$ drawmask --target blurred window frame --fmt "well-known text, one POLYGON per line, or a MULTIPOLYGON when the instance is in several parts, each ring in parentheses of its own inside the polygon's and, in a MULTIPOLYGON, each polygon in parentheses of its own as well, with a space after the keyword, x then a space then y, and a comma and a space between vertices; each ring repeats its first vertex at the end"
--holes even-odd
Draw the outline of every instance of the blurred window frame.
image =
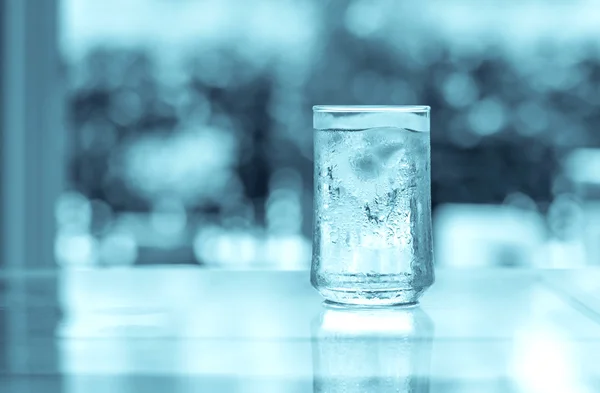
POLYGON ((56 266, 54 259, 55 221, 54 211, 56 200, 63 189, 65 161, 63 151, 65 129, 63 119, 64 96, 61 72, 58 36, 59 26, 59 0, 0 0, 0 25, 2 30, 0 47, 2 108, 0 139, 2 157, 0 181, 0 214, 2 226, 0 234, 0 267, 13 270, 36 268, 48 268, 56 266))

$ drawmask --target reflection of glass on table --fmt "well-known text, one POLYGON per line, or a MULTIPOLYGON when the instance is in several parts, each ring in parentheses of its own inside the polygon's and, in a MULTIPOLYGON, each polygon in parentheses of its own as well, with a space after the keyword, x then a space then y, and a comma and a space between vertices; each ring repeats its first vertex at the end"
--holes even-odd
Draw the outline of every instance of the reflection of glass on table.
POLYGON ((327 307, 313 323, 313 357, 314 393, 356 392, 375 391, 380 393, 391 392, 421 393, 429 391, 429 372, 434 325, 428 315, 418 307, 401 307, 385 309, 358 309, 327 307))

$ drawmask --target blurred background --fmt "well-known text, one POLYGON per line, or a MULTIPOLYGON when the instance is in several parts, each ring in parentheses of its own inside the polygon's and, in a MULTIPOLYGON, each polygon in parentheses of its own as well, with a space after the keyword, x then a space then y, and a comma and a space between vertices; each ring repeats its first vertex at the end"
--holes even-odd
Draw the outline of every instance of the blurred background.
POLYGON ((419 4, 395 1, 175 0, 2 0, 2 149, 2 263, 6 268, 119 266, 153 264, 193 264, 222 268, 305 269, 310 265, 312 205, 312 104, 426 104, 432 107, 432 189, 437 266, 497 266, 573 267, 600 263, 600 149, 600 6, 594 1, 516 1, 434 0, 419 4))
MULTIPOLYGON (((305 270, 310 266, 312 206, 312 104, 430 104, 434 246, 437 267, 497 267, 571 268, 600 265, 600 3, 590 0, 351 0, 0 0, 0 390, 10 392, 135 392, 134 384, 145 392, 198 392, 198 388, 184 379, 207 369, 215 375, 257 374, 265 377, 260 392, 311 391, 266 384, 269 376, 305 375, 308 388, 312 385, 311 340, 324 359, 345 359, 350 353, 343 344, 321 347, 305 329, 304 318, 321 309, 318 301, 307 301, 308 280, 295 281, 305 273, 269 275, 246 270, 305 270), (185 265, 212 268, 211 276, 185 265), (245 270, 238 276, 227 269, 245 270)), ((485 389, 451 383, 464 377, 497 385, 517 370, 524 392, 592 392, 567 383, 585 369, 595 373, 598 344, 580 339, 582 355, 557 339, 587 329, 597 338, 597 325, 573 312, 560 313, 565 303, 550 291, 526 287, 536 272, 490 270, 494 280, 477 282, 477 269, 449 272, 431 290, 449 303, 432 312, 443 342, 433 352, 433 366, 443 377, 432 392, 509 392, 507 386, 485 389), (498 297, 507 280, 513 289, 498 297)), ((408 359, 421 349, 407 349, 396 357, 408 359)), ((223 388, 214 391, 255 391, 239 382, 239 390, 223 388)), ((590 274, 587 288, 597 289, 599 281, 590 274)))

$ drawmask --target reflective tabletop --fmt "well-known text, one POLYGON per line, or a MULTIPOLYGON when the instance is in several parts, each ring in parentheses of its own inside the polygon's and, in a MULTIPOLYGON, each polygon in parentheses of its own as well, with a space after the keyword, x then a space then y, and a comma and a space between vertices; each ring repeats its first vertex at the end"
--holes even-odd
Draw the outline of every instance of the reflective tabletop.
POLYGON ((600 270, 547 271, 515 269, 438 270, 437 280, 418 306, 366 309, 326 305, 308 283, 308 272, 224 271, 185 267, 117 268, 98 270, 69 270, 0 275, 0 392, 15 392, 293 392, 600 392, 600 308, 584 288, 572 288, 569 282, 588 282, 594 290, 590 277, 598 277, 600 270))

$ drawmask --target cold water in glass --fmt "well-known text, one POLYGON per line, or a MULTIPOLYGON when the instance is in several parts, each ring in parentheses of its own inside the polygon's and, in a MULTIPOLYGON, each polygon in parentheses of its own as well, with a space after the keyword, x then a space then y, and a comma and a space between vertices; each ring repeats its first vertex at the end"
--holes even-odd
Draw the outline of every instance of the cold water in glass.
POLYGON ((431 227, 431 203, 429 106, 315 106, 314 111, 314 225, 311 282, 325 298, 333 302, 374 305, 414 303, 434 281, 431 227))

